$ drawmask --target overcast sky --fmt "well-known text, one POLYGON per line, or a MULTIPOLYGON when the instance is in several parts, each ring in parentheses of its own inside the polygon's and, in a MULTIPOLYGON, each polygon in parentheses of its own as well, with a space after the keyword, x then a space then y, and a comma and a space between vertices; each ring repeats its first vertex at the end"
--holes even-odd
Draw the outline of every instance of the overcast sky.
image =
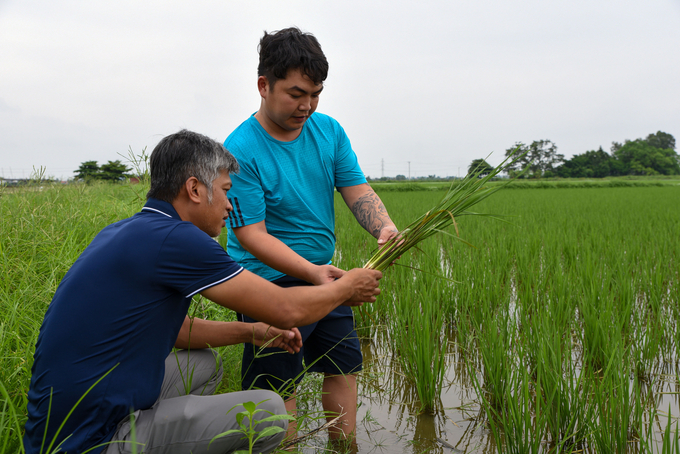
POLYGON ((344 126, 365 174, 375 177, 408 173, 412 176, 462 174, 473 159, 486 157, 493 166, 501 161, 505 151, 518 141, 552 140, 566 157, 645 135, 661 130, 680 138, 680 0, 560 0, 332 1, 195 0, 191 1, 0 0, 0 177, 28 178, 33 167, 46 166, 48 175, 69 179, 82 161, 122 159, 119 153, 150 151, 162 137, 186 127, 221 141, 260 106, 256 86, 257 44, 264 30, 272 31, 294 25, 317 36, 331 65, 318 110, 334 117, 344 126))

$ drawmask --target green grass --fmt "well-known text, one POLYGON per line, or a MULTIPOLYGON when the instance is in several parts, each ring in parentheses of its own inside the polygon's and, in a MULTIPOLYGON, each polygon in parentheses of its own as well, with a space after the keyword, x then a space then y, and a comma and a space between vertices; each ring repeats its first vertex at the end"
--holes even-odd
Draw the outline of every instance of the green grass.
MULTIPOLYGON (((509 189, 554 189, 601 188, 624 187, 641 187, 675 185, 680 185, 680 176, 676 175, 668 176, 633 176, 611 177, 598 179, 594 178, 574 178, 564 179, 560 178, 542 179, 522 179, 515 182, 509 189)), ((460 183, 460 178, 448 181, 387 181, 371 182, 372 187, 378 192, 405 192, 446 190, 453 184, 460 183)), ((502 183, 503 178, 495 180, 492 184, 502 183)))
MULTIPOLYGON (((471 217, 459 220, 460 235, 474 248, 443 235, 435 235, 404 255, 395 266, 386 269, 379 300, 356 314, 360 333, 388 349, 393 372, 390 389, 381 388, 387 377, 364 377, 362 393, 378 393, 391 402, 404 402, 410 412, 423 412, 436 420, 444 415, 438 398, 447 390, 447 376, 470 391, 481 411, 477 419, 502 452, 529 452, 560 447, 560 452, 653 452, 678 453, 678 425, 677 403, 677 388, 680 351, 680 239, 680 186, 670 184, 635 187, 582 187, 502 190, 480 204, 479 211, 507 216, 505 222, 471 217)), ((143 204, 144 187, 121 185, 95 185, 0 190, 0 438, 0 452, 20 452, 34 345, 42 318, 57 285, 75 259, 103 226, 136 213, 143 204)), ((336 265, 344 268, 361 267, 376 250, 375 239, 361 229, 338 197, 336 265)), ((442 197, 443 191, 385 191, 376 187, 397 225, 404 227, 442 197)), ((219 391, 238 390, 239 347, 220 349, 227 375, 219 391)), ((198 316, 229 320, 232 313, 209 303, 197 303, 198 316)))
MULTIPOLYGON (((21 439, 26 418, 26 395, 30 381, 33 353, 44 314, 59 283, 71 265, 99 231, 108 224, 130 216, 140 210, 143 205, 147 188, 142 185, 93 184, 83 185, 29 187, 16 190, 0 189, 0 315, 0 433, 0 452, 22 452, 21 439)), ((224 391, 240 390, 240 346, 220 348, 225 365, 225 378, 220 389, 224 391)), ((214 304, 200 306, 198 314, 214 319, 234 320, 233 313, 214 304)))
POLYGON ((2 350, 0 361, 0 382, 6 391, 0 407, 6 409, 0 419, 0 446, 6 446, 9 452, 18 452, 22 449, 19 441, 25 420, 26 399, 35 344, 44 313, 61 279, 83 249, 103 226, 122 218, 138 210, 133 201, 136 194, 127 188, 102 185, 74 187, 47 186, 0 192, 0 228, 2 235, 0 246, 0 311, 2 318, 0 325, 0 343, 2 350))

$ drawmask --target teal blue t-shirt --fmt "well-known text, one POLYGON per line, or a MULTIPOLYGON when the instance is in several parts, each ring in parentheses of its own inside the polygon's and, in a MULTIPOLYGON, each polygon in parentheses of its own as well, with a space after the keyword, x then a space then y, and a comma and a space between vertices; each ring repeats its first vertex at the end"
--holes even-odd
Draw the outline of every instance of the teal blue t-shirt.
POLYGON ((265 221, 268 233, 280 240, 297 253, 312 263, 319 265, 330 263, 335 247, 335 237, 334 188, 352 186, 365 183, 365 179, 349 140, 340 124, 329 116, 315 112, 309 117, 297 139, 289 142, 278 141, 267 133, 254 116, 250 117, 229 135, 223 145, 239 160, 240 173, 231 175, 233 186, 228 196, 235 210, 229 217, 228 254, 237 262, 248 270, 269 280, 273 280, 282 277, 282 273, 267 266, 243 249, 233 232, 233 228, 265 221))

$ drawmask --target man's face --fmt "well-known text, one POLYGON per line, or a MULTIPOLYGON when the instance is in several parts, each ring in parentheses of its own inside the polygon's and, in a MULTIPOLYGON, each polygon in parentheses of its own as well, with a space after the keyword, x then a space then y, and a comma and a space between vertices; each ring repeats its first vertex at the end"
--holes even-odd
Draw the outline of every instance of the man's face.
POLYGON ((227 171, 221 171, 219 176, 212 182, 212 200, 209 204, 207 194, 208 189, 204 185, 204 195, 201 200, 202 204, 200 220, 195 224, 202 230, 212 237, 218 237, 226 224, 226 220, 233 208, 227 197, 227 192, 232 188, 232 182, 227 171))
POLYGON ((284 133, 301 129, 305 122, 316 109, 318 104, 320 94, 323 89, 323 84, 314 84, 310 78, 304 75, 298 70, 289 70, 286 78, 277 80, 273 86, 264 78, 265 87, 260 86, 260 92, 263 98, 262 113, 266 116, 265 120, 269 126, 280 131, 275 131, 284 133))

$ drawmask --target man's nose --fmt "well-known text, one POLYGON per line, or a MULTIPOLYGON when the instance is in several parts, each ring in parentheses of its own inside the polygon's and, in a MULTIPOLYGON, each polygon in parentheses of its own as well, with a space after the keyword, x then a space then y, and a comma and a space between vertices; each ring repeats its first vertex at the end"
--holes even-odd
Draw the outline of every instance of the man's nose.
POLYGON ((299 109, 301 111, 309 111, 311 108, 311 100, 309 99, 303 99, 300 104, 299 109))

